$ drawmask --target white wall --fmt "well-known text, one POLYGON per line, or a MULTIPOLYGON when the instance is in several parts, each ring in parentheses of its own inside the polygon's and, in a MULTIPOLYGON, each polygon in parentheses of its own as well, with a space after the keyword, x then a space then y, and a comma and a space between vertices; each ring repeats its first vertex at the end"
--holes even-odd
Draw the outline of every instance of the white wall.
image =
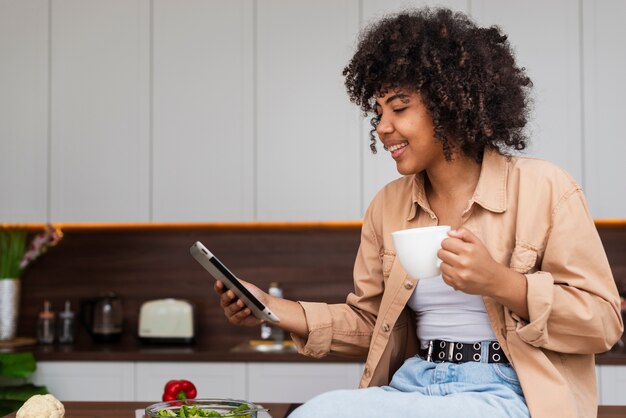
POLYGON ((397 176, 394 163, 383 153, 369 154, 369 127, 346 97, 341 72, 355 48, 358 29, 381 14, 411 5, 439 4, 469 13, 482 25, 501 25, 517 53, 519 63, 526 67, 535 84, 533 119, 529 125, 532 141, 528 154, 553 160, 568 170, 584 186, 594 218, 626 218, 626 197, 619 181, 626 176, 626 167, 621 162, 626 146, 619 122, 626 105, 626 84, 619 71, 626 63, 626 27, 619 22, 626 13, 626 3, 616 0, 543 1, 459 0, 440 1, 326 0, 321 1, 263 0, 0 0, 0 222, 74 222, 312 220, 359 219, 375 191, 397 176))

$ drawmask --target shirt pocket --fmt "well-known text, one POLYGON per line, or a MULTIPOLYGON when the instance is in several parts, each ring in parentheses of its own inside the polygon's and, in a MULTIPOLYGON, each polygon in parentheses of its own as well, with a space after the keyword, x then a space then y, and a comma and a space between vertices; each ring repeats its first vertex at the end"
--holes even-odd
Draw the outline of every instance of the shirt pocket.
POLYGON ((510 263, 510 268, 520 273, 525 274, 531 272, 535 267, 537 262, 538 256, 538 251, 530 246, 523 244, 517 243, 512 253, 510 263))
POLYGON ((388 278, 392 269, 396 256, 395 252, 388 250, 383 250, 381 254, 382 262, 382 271, 384 279, 388 278))

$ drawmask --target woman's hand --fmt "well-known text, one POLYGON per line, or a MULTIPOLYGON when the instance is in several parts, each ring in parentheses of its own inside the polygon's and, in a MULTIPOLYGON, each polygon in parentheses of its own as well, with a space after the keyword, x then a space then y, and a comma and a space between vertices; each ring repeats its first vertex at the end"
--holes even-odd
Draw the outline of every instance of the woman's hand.
MULTIPOLYGON (((303 308, 299 303, 286 299, 272 296, 264 292, 257 287, 249 283, 242 280, 244 286, 265 305, 275 313, 280 318, 280 322, 271 324, 286 331, 306 338, 309 332, 307 323, 303 308)), ((216 281, 214 287, 215 292, 220 296, 220 303, 229 322, 236 325, 250 327, 259 325, 265 321, 257 319, 244 304, 233 292, 225 287, 224 283, 220 281, 216 281)))
MULTIPOLYGON (((232 290, 228 290, 222 281, 217 280, 214 286, 214 290, 220 297, 220 303, 229 322, 236 325, 249 327, 256 326, 264 322, 252 315, 251 310, 236 296, 232 290)), ((269 296, 257 287, 241 279, 241 283, 255 296, 263 303, 267 306, 269 296)))
POLYGON ((455 289, 470 294, 487 295, 494 282, 494 273, 498 272, 501 265, 492 258, 482 241, 467 229, 463 228, 449 232, 449 238, 443 239, 442 246, 438 253, 438 257, 442 260, 441 269, 443 279, 447 284, 455 289))
POLYGON ((442 247, 438 252, 438 257, 442 260, 441 269, 443 280, 450 286, 465 293, 489 296, 510 309, 519 316, 525 319, 529 318, 527 298, 527 282, 525 276, 499 263, 492 258, 482 241, 470 231, 464 228, 448 232, 449 237, 443 240, 442 247))

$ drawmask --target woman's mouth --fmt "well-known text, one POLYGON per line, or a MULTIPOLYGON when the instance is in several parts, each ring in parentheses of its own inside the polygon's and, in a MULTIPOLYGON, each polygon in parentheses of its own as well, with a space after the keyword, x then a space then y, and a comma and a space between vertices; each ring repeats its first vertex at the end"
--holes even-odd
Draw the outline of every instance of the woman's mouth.
POLYGON ((388 147, 388 150, 391 154, 392 158, 396 159, 397 158, 404 152, 404 148, 409 144, 407 141, 388 147))

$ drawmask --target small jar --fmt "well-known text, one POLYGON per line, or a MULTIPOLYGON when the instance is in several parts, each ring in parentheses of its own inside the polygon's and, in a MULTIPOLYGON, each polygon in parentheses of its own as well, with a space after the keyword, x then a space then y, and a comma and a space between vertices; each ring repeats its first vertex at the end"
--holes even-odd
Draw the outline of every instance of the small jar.
POLYGON ((71 310, 71 306, 70 301, 65 301, 65 310, 58 314, 57 331, 57 339, 59 343, 64 344, 70 344, 74 342, 75 326, 74 312, 71 310))
POLYGON ((37 338, 39 343, 44 344, 52 344, 55 339, 55 315, 51 308, 51 303, 47 299, 44 303, 44 307, 43 311, 39 313, 37 328, 37 338))

